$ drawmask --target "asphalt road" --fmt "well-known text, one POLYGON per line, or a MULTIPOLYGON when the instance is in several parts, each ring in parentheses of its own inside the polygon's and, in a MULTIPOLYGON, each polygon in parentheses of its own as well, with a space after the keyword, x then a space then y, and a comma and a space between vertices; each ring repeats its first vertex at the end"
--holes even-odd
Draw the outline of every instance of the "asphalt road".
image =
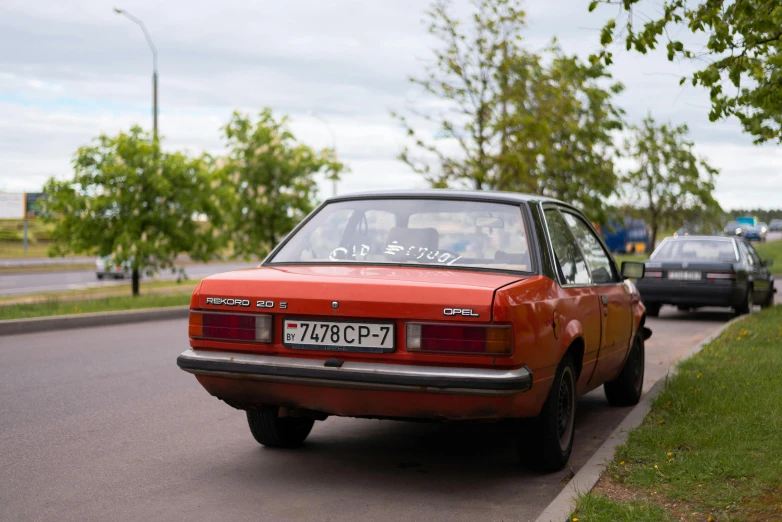
MULTIPOLYGON (((0 520, 116 521, 179 520, 329 520, 352 521, 395 520, 533 520, 557 494, 566 471, 543 476, 517 467, 510 433, 499 424, 439 425, 337 418, 317 423, 305 447, 298 450, 270 450, 257 445, 250 435, 244 415, 208 395, 191 376, 176 368, 175 357, 187 347, 186 322, 179 320, 3 337, 0 345, 0 520)), ((686 314, 665 307, 659 319, 648 320, 654 334, 647 344, 647 390, 671 363, 730 317, 726 312, 686 314)), ((599 389, 580 400, 572 468, 577 471, 630 409, 609 407, 599 389)))
MULTIPOLYGON (((76 271, 7 274, 0 275, 0 296, 8 296, 42 292, 47 292, 124 284, 129 285, 129 279, 123 280, 109 279, 97 280, 94 270, 76 271)), ((184 266, 188 278, 197 280, 221 272, 257 266, 258 262, 252 263, 231 263, 197 264, 184 266)), ((155 279, 176 279, 176 275, 169 272, 161 272, 155 276, 155 279)))

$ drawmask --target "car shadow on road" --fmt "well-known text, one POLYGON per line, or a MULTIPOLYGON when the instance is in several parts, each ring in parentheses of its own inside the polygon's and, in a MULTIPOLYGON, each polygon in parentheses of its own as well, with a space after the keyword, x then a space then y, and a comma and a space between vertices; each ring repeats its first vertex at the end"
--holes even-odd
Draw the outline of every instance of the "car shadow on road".
MULTIPOLYGON (((316 424, 304 447, 294 450, 271 449, 255 445, 248 434, 247 449, 227 460, 217 459, 209 463, 207 474, 217 473, 235 482, 237 487, 247 487, 246 481, 273 480, 291 490, 328 489, 336 493, 352 489, 385 491, 391 482, 407 491, 415 491, 417 495, 447 496, 452 499, 453 493, 487 500, 520 494, 512 490, 520 479, 527 486, 534 484, 538 489, 533 495, 548 495, 562 487, 561 480, 569 474, 571 468, 576 472, 618 424, 625 415, 607 405, 601 389, 581 399, 577 412, 575 445, 569 466, 559 472, 544 474, 526 468, 519 463, 516 455, 513 424, 509 422, 486 423, 460 422, 438 424, 333 418, 316 424), (339 476, 339 481, 325 478, 339 476)), ((537 448, 531 447, 527 451, 534 452, 537 448)))
POLYGON ((710 308, 698 309, 691 311, 681 311, 675 308, 669 307, 663 307, 660 312, 658 319, 677 321, 696 321, 719 322, 727 322, 735 317, 735 313, 728 309, 720 308, 710 308))

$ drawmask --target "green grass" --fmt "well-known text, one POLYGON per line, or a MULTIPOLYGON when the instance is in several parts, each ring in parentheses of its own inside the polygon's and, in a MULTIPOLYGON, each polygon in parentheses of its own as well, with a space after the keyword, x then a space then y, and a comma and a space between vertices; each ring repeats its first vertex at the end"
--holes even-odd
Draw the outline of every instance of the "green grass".
MULTIPOLYGON (((782 307, 775 307, 750 316, 730 327, 699 354, 681 363, 678 371, 654 402, 652 410, 641 426, 630 432, 627 443, 618 449, 614 460, 608 467, 608 480, 614 485, 632 493, 636 499, 642 499, 663 507, 671 519, 706 520, 710 515, 715 520, 782 520, 782 366, 782 307)), ((581 499, 575 514, 580 520, 609 520, 609 514, 630 508, 624 502, 604 503, 591 493, 581 499), (579 516, 591 509, 592 517, 579 516)))
POLYGON ((179 292, 171 294, 156 294, 142 295, 138 297, 126 296, 118 296, 79 301, 51 299, 44 302, 29 304, 15 304, 0 307, 0 320, 4 320, 63 315, 148 308, 177 306, 190 304, 191 292, 179 292))
POLYGON ((613 257, 619 267, 621 267, 621 263, 625 261, 632 261, 641 262, 646 260, 649 258, 649 254, 613 254, 613 257))
MULTIPOLYGON (((127 281, 122 284, 99 286, 87 288, 52 292, 26 294, 0 297, 0 308, 4 303, 30 299, 57 300, 69 300, 73 301, 89 299, 96 297, 131 297, 131 282, 127 281)), ((159 281, 140 281, 140 292, 142 296, 148 292, 160 293, 173 291, 192 292, 197 284, 197 280, 189 280, 180 282, 169 280, 159 281)))
POLYGON ((44 258, 48 257, 47 250, 48 252, 49 243, 36 243, 32 242, 28 243, 28 249, 26 253, 24 251, 22 242, 5 241, 0 241, 0 258, 44 258))
POLYGON ((75 263, 43 265, 31 265, 9 266, 8 267, 0 266, 0 274, 36 273, 74 271, 80 271, 89 270, 94 268, 94 263, 75 263))
POLYGON ((773 260, 774 264, 769 268, 772 273, 777 274, 782 274, 782 241, 775 241, 763 243, 753 245, 763 260, 773 260))
POLYGON ((578 518, 579 521, 588 522, 658 522, 672 520, 662 507, 653 505, 647 501, 616 502, 599 494, 588 494, 579 496, 577 512, 572 515, 571 520, 578 518))

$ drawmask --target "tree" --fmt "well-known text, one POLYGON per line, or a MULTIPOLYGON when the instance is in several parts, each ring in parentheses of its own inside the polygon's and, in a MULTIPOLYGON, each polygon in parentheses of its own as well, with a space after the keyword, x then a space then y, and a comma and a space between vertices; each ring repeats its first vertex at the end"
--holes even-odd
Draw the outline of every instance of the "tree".
POLYGON ((503 146, 503 134, 497 127, 497 121, 508 108, 507 85, 511 60, 522 53, 519 43, 525 23, 525 14, 513 0, 474 0, 475 11, 470 30, 463 31, 459 20, 450 15, 448 0, 437 0, 426 14, 429 33, 442 42, 442 48, 434 50, 434 62, 428 66, 425 77, 420 79, 410 78, 412 82, 434 97, 447 102, 441 109, 426 113, 414 111, 415 115, 436 126, 438 134, 456 141, 459 151, 457 155, 449 155, 436 145, 425 141, 416 132, 405 117, 394 114, 406 128, 409 135, 421 151, 437 158, 437 170, 427 162, 411 156, 409 149, 405 148, 399 158, 437 187, 447 186, 449 182, 459 181, 469 183, 476 189, 492 188, 498 175, 497 155, 503 146))
MULTIPOLYGON (((670 0, 660 5, 648 1, 650 9, 645 13, 637 13, 643 0, 593 0, 588 7, 591 12, 600 4, 617 5, 627 16, 618 34, 616 17, 609 20, 601 32, 601 44, 605 47, 600 54, 591 58, 595 61, 602 60, 607 64, 611 64, 612 54, 605 48, 617 38, 624 38, 626 49, 645 54, 662 42, 666 44, 668 60, 690 59, 703 65, 689 79, 693 85, 709 89, 711 101, 710 121, 714 121, 734 115, 739 119, 745 131, 754 136, 756 144, 774 139, 782 144, 782 4, 777 0, 700 0, 692 2, 681 0, 670 0), (705 35, 706 41, 691 45, 683 43, 678 37, 682 31, 668 31, 674 27, 686 26, 690 33, 705 35), (635 25, 636 17, 642 18, 643 22, 638 30, 635 25)), ((680 85, 688 79, 681 78, 680 85)))
POLYGON ((612 131, 622 129, 622 111, 613 104, 613 97, 623 89, 620 84, 603 85, 611 78, 603 64, 584 64, 577 57, 564 55, 554 41, 542 57, 521 48, 521 34, 525 26, 525 15, 515 0, 474 0, 475 12, 467 28, 449 13, 450 2, 439 0, 426 14, 430 32, 443 44, 434 51, 434 59, 423 78, 410 79, 436 100, 427 111, 411 108, 412 115, 423 120, 423 127, 435 127, 437 135, 448 139, 439 141, 425 139, 413 121, 407 117, 394 114, 404 125, 419 154, 412 153, 410 148, 404 148, 399 157, 434 186, 465 185, 478 189, 525 191, 576 201, 589 213, 600 213, 603 200, 614 192, 616 185, 612 131))
POLYGON ((346 168, 336 161, 335 151, 330 149, 316 151, 305 145, 298 143, 288 127, 288 118, 275 119, 270 108, 265 108, 254 122, 250 116, 235 112, 231 120, 224 128, 229 153, 222 161, 220 178, 231 187, 231 195, 224 203, 234 254, 246 257, 263 256, 306 215, 312 210, 316 192, 315 174, 324 172, 333 180, 346 168))
POLYGON ((577 57, 566 55, 555 45, 549 48, 550 63, 543 67, 541 57, 527 56, 520 63, 511 65, 509 100, 512 107, 500 124, 509 142, 499 157, 502 175, 495 185, 498 190, 528 191, 574 202, 596 219, 605 219, 605 200, 615 192, 618 183, 613 161, 617 153, 614 146, 614 133, 622 128, 623 111, 613 104, 613 97, 624 88, 618 82, 605 87, 601 83, 611 78, 603 66, 583 64, 577 57))
POLYGON ((658 125, 649 114, 639 127, 631 127, 632 134, 626 144, 626 154, 637 163, 637 168, 626 173, 623 180, 627 193, 643 211, 643 216, 652 229, 650 241, 654 246, 659 230, 663 227, 678 227, 683 221, 696 215, 707 215, 721 211, 719 205, 712 195, 718 170, 710 166, 704 159, 696 157, 692 150, 694 144, 687 139, 688 129, 686 124, 674 127, 669 124, 658 125))
POLYGON ((209 157, 190 158, 180 153, 161 152, 160 143, 139 127, 132 127, 128 133, 122 132, 114 137, 102 135, 94 140, 94 144, 78 149, 73 160, 74 177, 70 180, 49 179, 43 188, 48 197, 44 204, 44 219, 54 224, 53 238, 55 242, 49 255, 63 255, 70 252, 111 256, 115 264, 129 263, 132 268, 132 295, 139 295, 139 279, 142 272, 150 274, 165 268, 174 269, 174 261, 179 254, 188 254, 192 260, 207 261, 214 256, 220 245, 219 236, 211 230, 220 223, 219 207, 210 187, 209 157))

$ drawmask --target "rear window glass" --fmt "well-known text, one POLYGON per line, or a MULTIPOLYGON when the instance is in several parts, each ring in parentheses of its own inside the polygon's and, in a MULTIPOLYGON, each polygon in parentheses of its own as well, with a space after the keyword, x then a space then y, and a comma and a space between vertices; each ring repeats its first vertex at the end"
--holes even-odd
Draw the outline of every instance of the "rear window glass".
POLYGON ((296 232, 269 263, 316 263, 397 264, 473 267, 520 271, 532 271, 527 236, 519 205, 459 200, 405 199, 365 199, 331 203, 324 207, 296 232))
POLYGON ((733 262, 738 261, 737 253, 732 241, 722 240, 696 239, 686 239, 682 240, 670 240, 665 242, 658 247, 651 256, 652 259, 658 260, 671 259, 669 260, 718 261, 733 262))

